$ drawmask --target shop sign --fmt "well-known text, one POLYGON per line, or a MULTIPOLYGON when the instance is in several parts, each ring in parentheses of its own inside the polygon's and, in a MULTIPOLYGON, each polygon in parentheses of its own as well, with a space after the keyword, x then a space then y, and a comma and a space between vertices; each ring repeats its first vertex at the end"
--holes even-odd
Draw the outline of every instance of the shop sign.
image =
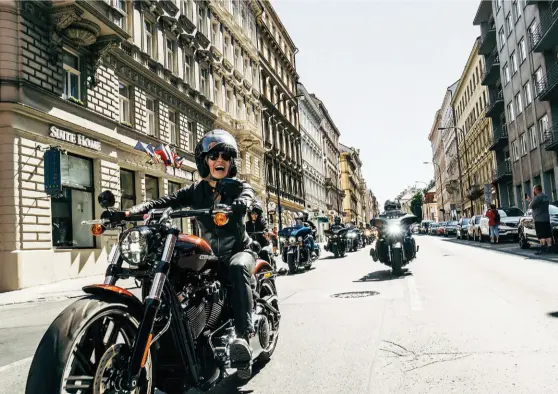
POLYGON ((44 188, 47 195, 53 196, 57 196, 61 194, 62 190, 61 167, 61 150, 54 148, 52 148, 45 151, 44 156, 44 188))
POLYGON ((60 129, 52 124, 50 127, 50 137, 67 142, 80 146, 91 149, 99 151, 101 150, 101 142, 89 138, 83 135, 74 133, 64 130, 60 129))
POLYGON ((193 181, 193 174, 184 170, 180 168, 173 167, 167 166, 166 169, 167 174, 180 178, 184 179, 188 181, 193 181))

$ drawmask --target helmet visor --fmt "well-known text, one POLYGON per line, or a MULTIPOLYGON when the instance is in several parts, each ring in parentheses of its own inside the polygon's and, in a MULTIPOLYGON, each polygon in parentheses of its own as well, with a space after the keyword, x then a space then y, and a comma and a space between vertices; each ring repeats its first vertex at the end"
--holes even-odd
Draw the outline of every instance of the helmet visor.
POLYGON ((209 135, 204 136, 200 142, 201 148, 201 153, 205 154, 209 152, 223 151, 232 153, 236 158, 237 150, 237 145, 235 140, 233 136, 227 133, 214 133, 209 135))

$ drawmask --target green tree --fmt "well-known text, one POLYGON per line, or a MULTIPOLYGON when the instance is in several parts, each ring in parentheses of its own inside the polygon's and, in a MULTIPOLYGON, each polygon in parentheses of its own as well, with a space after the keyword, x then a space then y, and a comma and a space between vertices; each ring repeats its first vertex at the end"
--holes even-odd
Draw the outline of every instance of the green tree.
POLYGON ((419 218, 419 220, 422 220, 422 207, 423 193, 419 190, 413 197, 411 201, 411 210, 413 214, 419 218))

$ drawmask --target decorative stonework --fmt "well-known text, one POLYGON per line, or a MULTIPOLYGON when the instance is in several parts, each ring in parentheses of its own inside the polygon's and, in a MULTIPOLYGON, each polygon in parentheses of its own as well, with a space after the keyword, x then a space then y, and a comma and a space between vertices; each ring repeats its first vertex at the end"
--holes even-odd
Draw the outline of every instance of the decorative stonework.
POLYGON ((160 0, 161 6, 170 14, 168 15, 174 16, 178 13, 179 9, 177 5, 173 2, 175 1, 167 0, 160 0))
POLYGON ((79 21, 84 12, 77 5, 73 4, 72 5, 57 7, 53 7, 52 14, 52 22, 54 26, 57 30, 63 30, 65 29, 75 22, 79 21))
POLYGON ((209 38, 207 38, 205 34, 204 34, 200 31, 198 31, 195 36, 195 38, 197 42, 202 49, 205 49, 209 46, 210 42, 209 38))
POLYGON ((229 72, 232 72, 234 68, 234 67, 230 61, 224 58, 223 61, 223 65, 225 69, 229 72))
POLYGON ((109 53, 111 49, 118 47, 120 42, 120 38, 116 36, 104 36, 99 39, 95 45, 91 48, 93 53, 90 58, 91 74, 88 80, 88 84, 91 89, 96 86, 98 82, 97 79, 97 71, 98 67, 102 64, 105 56, 109 53))
POLYGON ((196 28, 196 26, 189 18, 184 15, 181 15, 178 20, 179 24, 181 25, 185 32, 189 34, 193 34, 196 28))
POLYGON ((100 32, 100 27, 96 24, 88 20, 82 19, 74 22, 68 27, 63 30, 63 34, 71 40, 78 45, 83 46, 88 46, 96 42, 100 32))

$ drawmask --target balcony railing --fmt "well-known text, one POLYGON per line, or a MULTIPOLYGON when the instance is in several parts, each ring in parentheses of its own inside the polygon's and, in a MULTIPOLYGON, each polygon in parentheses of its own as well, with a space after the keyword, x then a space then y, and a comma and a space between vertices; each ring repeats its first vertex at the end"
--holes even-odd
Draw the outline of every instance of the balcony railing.
POLYGON ((492 143, 490 147, 490 150, 497 150, 502 147, 506 145, 507 145, 508 139, 508 129, 506 124, 498 126, 494 126, 492 134, 492 143))
POLYGON ((558 151, 558 123, 556 123, 553 127, 543 133, 544 137, 544 141, 541 142, 544 143, 545 150, 550 151, 558 151))
POLYGON ((497 165, 495 172, 494 170, 494 175, 493 180, 495 181, 499 181, 507 179, 510 179, 512 176, 512 169, 511 164, 509 160, 507 160, 497 165))
POLYGON ((487 56, 495 49, 496 45, 496 28, 493 17, 491 18, 486 29, 483 32, 481 36, 478 50, 479 54, 487 56))
POLYGON ((558 61, 548 69, 546 74, 539 81, 535 82, 535 90, 537 97, 540 101, 547 101, 558 97, 557 92, 558 94, 558 61))
POLYGON ((538 5, 540 18, 540 22, 536 26, 531 35, 531 38, 534 52, 542 52, 553 49, 558 43, 558 34, 557 36, 558 28, 558 0, 553 0, 549 1, 541 2, 538 5))
POLYGON ((492 85, 496 83, 500 77, 500 62, 499 55, 497 49, 485 60, 485 67, 483 71, 482 79, 481 84, 486 86, 487 85, 492 85))
POLYGON ((504 98, 502 89, 489 89, 489 101, 486 113, 486 117, 487 116, 494 118, 498 118, 504 109, 504 98))

